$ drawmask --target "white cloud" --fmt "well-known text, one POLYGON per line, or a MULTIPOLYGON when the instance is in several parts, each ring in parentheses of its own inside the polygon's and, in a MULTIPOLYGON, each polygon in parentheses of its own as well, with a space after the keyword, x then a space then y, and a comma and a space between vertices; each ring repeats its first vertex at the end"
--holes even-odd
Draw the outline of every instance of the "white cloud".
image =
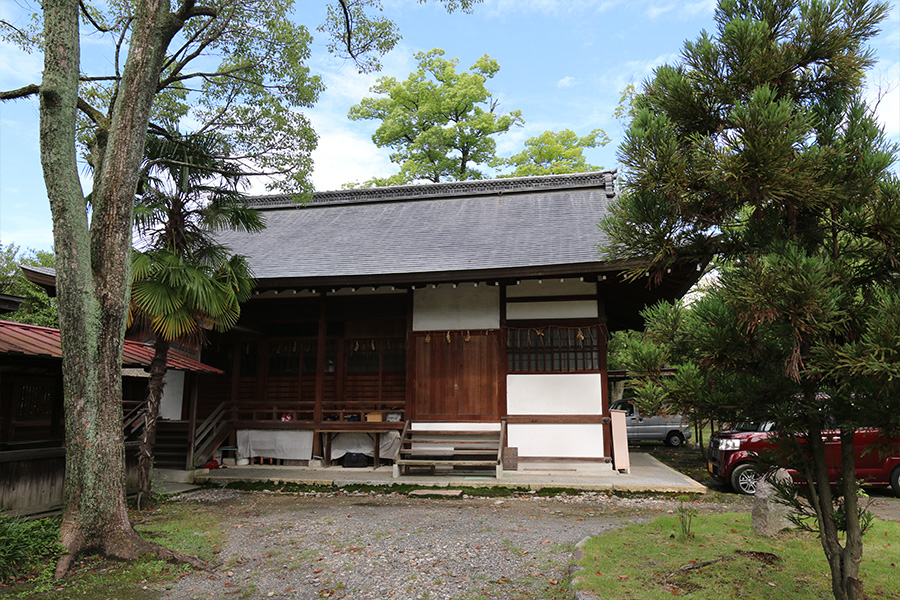
POLYGON ((562 89, 574 87, 577 83, 577 79, 571 76, 567 76, 557 81, 557 87, 562 89))
POLYGON ((610 72, 615 74, 617 85, 615 89, 619 90, 623 89, 625 84, 629 83, 633 83, 637 84, 647 77, 651 75, 656 68, 664 64, 671 64, 677 62, 679 55, 676 53, 666 53, 657 56, 651 59, 626 61, 620 66, 615 68, 610 72))
POLYGON ((547 16, 562 17, 577 13, 584 13, 587 9, 597 13, 604 12, 621 3, 621 0, 485 0, 484 5, 476 8, 479 13, 489 17, 501 17, 510 14, 516 14, 535 13, 547 16))
POLYGON ((664 4, 666 5, 653 4, 646 9, 645 14, 648 18, 655 20, 664 14, 670 12, 676 8, 675 4, 664 4))
POLYGON ((414 50, 402 44, 383 58, 383 69, 377 74, 359 74, 353 63, 325 54, 315 56, 312 69, 322 77, 326 87, 314 108, 304 111, 319 137, 317 149, 312 153, 314 164, 311 179, 317 191, 339 189, 344 183, 361 182, 376 176, 384 177, 394 173, 399 169, 389 161, 389 150, 378 149, 370 138, 378 124, 373 121, 350 121, 347 117, 350 107, 371 94, 370 89, 380 77, 390 76, 403 80, 415 69, 415 62, 412 56, 414 50))
POLYGON ((683 19, 690 19, 713 14, 717 5, 717 0, 699 0, 695 2, 690 2, 683 6, 679 10, 679 16, 683 19))
POLYGON ((312 178, 315 188, 320 191, 338 189, 345 183, 361 182, 376 176, 388 176, 396 171, 397 167, 390 163, 388 151, 377 148, 367 133, 350 121, 343 122, 334 120, 325 115, 309 115, 319 136, 319 145, 313 153, 314 167, 312 178))

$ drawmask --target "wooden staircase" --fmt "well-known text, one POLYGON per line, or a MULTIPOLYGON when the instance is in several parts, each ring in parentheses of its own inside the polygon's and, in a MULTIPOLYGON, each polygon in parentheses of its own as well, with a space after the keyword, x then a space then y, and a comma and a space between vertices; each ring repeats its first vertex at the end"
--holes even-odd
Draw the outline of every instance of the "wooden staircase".
POLYGON ((434 475, 438 467, 445 467, 465 469, 495 469, 496 478, 502 478, 502 451, 506 434, 504 422, 496 423, 496 429, 483 429, 467 428, 465 423, 438 423, 407 422, 401 435, 400 445, 394 457, 393 478, 408 474, 412 468, 426 468, 434 475))
POLYGON ((159 468, 185 470, 187 466, 189 422, 185 421, 176 421, 159 419, 157 423, 157 430, 154 451, 154 467, 159 468))

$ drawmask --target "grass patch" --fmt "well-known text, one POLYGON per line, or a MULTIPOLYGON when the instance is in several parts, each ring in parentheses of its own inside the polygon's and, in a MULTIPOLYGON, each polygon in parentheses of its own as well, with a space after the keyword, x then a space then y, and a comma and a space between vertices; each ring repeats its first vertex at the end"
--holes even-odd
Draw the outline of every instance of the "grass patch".
MULTIPOLYGON (((812 535, 798 532, 788 533, 774 539, 759 537, 753 532, 748 514, 729 514, 695 516, 690 537, 683 536, 679 519, 673 516, 662 517, 648 524, 632 524, 591 539, 585 546, 577 589, 593 592, 600 597, 649 600, 687 594, 694 600, 717 600, 740 597, 769 600, 826 598, 831 595, 829 570, 819 541, 812 535)), ((878 521, 864 539, 865 555, 860 570, 866 593, 871 597, 896 598, 896 582, 900 575, 900 524, 878 521)))
MULTIPOLYGON (((105 600, 111 598, 127 598, 131 600, 158 598, 165 586, 191 570, 191 566, 166 563, 149 557, 130 562, 111 561, 97 556, 85 556, 74 563, 70 574, 58 582, 52 579, 55 560, 44 561, 45 567, 37 576, 15 586, 0 589, 0 594, 5 598, 24 600, 67 600, 75 597, 85 600, 105 600)), ((132 515, 132 524, 143 538, 199 557, 213 564, 224 543, 225 535, 214 512, 200 512, 194 507, 178 503, 165 503, 156 509, 132 515)))
MULTIPOLYGON (((359 493, 388 495, 393 494, 408 494, 415 490, 445 490, 447 487, 418 485, 412 484, 378 485, 354 484, 341 486, 329 485, 314 485, 277 481, 239 481, 226 484, 224 488, 245 491, 267 491, 287 493, 359 493)), ((521 487, 487 486, 481 487, 460 487, 464 495, 482 497, 509 497, 528 493, 528 489, 521 487)), ((548 488, 539 495, 550 496, 565 492, 574 495, 580 493, 574 490, 561 488, 548 488)))
POLYGON ((563 495, 572 496, 577 496, 582 494, 583 492, 574 488, 552 487, 542 487, 535 492, 535 495, 539 497, 554 497, 563 495))
POLYGON ((32 575, 38 567, 56 559, 61 554, 61 547, 59 543, 59 518, 38 519, 29 521, 22 518, 11 518, 0 515, 0 583, 13 579, 32 575))

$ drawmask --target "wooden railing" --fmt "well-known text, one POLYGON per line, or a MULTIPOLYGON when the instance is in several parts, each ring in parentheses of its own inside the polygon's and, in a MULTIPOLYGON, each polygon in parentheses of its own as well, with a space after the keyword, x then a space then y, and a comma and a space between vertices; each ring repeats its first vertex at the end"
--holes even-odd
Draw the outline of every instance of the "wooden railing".
POLYGON ((196 429, 193 439, 191 440, 189 462, 192 466, 197 467, 206 463, 216 449, 231 432, 233 426, 229 419, 230 402, 221 402, 213 411, 196 429))
POLYGON ((146 425, 147 401, 138 404, 131 409, 123 418, 123 433, 125 442, 140 440, 140 435, 146 425))

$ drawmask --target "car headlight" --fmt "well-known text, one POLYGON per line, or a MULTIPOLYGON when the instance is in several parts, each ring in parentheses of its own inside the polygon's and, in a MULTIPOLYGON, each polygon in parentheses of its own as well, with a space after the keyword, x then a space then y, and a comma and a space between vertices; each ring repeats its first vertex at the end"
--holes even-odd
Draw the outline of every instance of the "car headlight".
POLYGON ((740 449, 740 439, 725 439, 720 439, 718 449, 721 450, 726 450, 731 451, 740 449))

